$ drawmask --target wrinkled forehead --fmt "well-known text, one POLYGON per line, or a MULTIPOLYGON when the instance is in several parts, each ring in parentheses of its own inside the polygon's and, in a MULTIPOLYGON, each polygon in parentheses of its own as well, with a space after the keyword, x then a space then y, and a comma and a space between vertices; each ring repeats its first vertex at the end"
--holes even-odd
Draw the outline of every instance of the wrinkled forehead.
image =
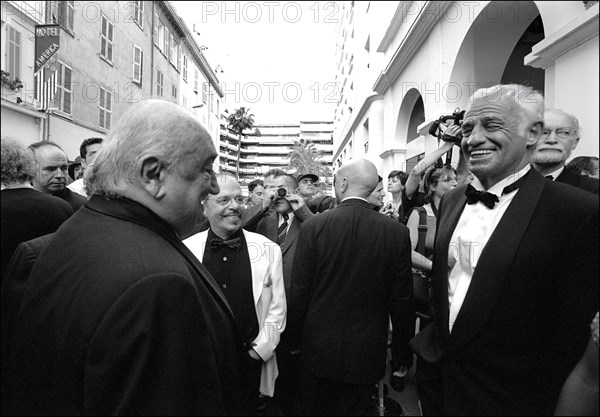
POLYGON ((278 177, 273 180, 273 183, 272 183, 275 188, 292 188, 291 184, 287 181, 285 177, 278 177))
POLYGON ((544 127, 561 128, 571 128, 576 129, 578 128, 577 124, 573 118, 569 115, 562 112, 548 111, 544 114, 544 127))
POLYGON ((42 147, 35 149, 35 157, 36 161, 40 164, 59 163, 68 163, 68 159, 66 155, 63 151, 58 148, 54 146, 42 146, 42 147))
POLYGON ((470 103, 466 110, 464 118, 464 122, 472 122, 481 118, 503 118, 512 117, 516 118, 520 117, 521 111, 520 107, 512 98, 506 97, 489 97, 486 96, 477 98, 470 103))

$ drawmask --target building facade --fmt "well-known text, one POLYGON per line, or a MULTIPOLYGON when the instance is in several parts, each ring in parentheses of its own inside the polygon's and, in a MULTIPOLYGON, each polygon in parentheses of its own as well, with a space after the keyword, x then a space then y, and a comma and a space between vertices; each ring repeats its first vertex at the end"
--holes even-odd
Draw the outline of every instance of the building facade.
MULTIPOLYGON (((302 139, 311 141, 322 154, 321 160, 330 168, 333 152, 332 136, 333 130, 333 122, 313 121, 303 121, 297 124, 273 124, 255 125, 251 131, 243 132, 240 153, 240 182, 245 183, 261 177, 270 169, 277 168, 293 174, 293 170, 289 165, 289 158, 291 147, 302 139)), ((220 167, 221 172, 235 176, 236 172, 238 141, 238 134, 227 127, 226 118, 222 118, 221 135, 219 147, 220 167)), ((330 182, 331 178, 319 178, 325 182, 330 182)))
POLYGON ((441 116, 465 108, 471 95, 476 89, 500 83, 517 83, 531 86, 545 93, 546 108, 560 108, 578 117, 582 130, 582 138, 572 157, 580 155, 598 156, 599 67, 598 22, 598 2, 567 1, 555 2, 516 1, 512 2, 418 2, 344 2, 342 17, 338 25, 338 40, 336 51, 338 58, 337 81, 341 92, 334 119, 334 171, 353 158, 364 157, 374 162, 383 176, 396 169, 409 171, 420 158, 438 147, 438 140, 427 133, 431 124, 441 116))
MULTIPOLYGON (((39 9, 37 16, 40 21, 31 21, 31 27, 41 23, 60 25, 60 48, 48 65, 56 69, 55 86, 48 99, 40 92, 46 77, 33 77, 34 47, 24 43, 34 37, 32 31, 20 36, 21 43, 20 67, 26 69, 27 84, 24 102, 31 102, 35 114, 41 114, 41 127, 37 135, 29 134, 20 140, 31 143, 41 139, 57 142, 72 160, 78 155, 81 141, 91 136, 105 137, 121 115, 132 105, 142 100, 152 98, 168 100, 191 110, 210 132, 217 147, 219 138, 219 113, 220 101, 223 96, 218 79, 198 47, 191 33, 170 3, 166 1, 97 2, 47 1, 35 3, 39 9)), ((21 122, 12 117, 8 118, 11 131, 21 128, 21 122)), ((15 27, 14 20, 2 18, 3 29, 15 27)), ((3 125, 5 121, 5 109, 8 105, 2 97, 3 125)), ((9 68, 11 64, 3 59, 2 68, 9 68)))

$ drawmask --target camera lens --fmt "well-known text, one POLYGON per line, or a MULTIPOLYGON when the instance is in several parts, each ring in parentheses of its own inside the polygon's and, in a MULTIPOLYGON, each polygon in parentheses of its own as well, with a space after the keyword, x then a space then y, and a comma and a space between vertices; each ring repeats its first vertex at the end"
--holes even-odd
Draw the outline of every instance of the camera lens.
POLYGON ((284 188, 278 188, 277 190, 277 194, 279 198, 284 198, 287 194, 287 190, 284 188))

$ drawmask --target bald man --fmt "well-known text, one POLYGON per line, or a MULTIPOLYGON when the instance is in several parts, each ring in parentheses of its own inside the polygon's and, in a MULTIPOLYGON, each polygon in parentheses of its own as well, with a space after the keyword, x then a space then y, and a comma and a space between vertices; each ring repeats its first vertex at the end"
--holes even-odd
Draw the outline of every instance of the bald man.
POLYGON ((373 211, 367 199, 377 186, 378 176, 375 166, 371 162, 361 159, 343 167, 334 176, 334 186, 338 207, 303 222, 294 261, 288 330, 301 355, 302 365, 300 389, 296 412, 308 415, 363 415, 368 407, 372 388, 385 374, 387 350, 388 317, 392 315, 403 330, 401 338, 406 348, 410 337, 410 320, 413 316, 412 293, 411 250, 408 230, 405 226, 390 218, 373 211))

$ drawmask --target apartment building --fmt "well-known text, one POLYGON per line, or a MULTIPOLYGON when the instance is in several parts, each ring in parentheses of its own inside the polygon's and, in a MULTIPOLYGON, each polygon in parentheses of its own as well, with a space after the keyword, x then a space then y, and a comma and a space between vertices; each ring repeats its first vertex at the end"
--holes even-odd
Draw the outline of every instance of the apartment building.
MULTIPOLYGON (((310 140, 322 154, 321 160, 330 168, 333 152, 332 137, 334 123, 325 121, 302 121, 297 124, 271 124, 255 125, 251 131, 243 132, 240 153, 240 183, 248 182, 261 177, 267 171, 274 168, 279 168, 289 173, 293 173, 293 169, 289 165, 289 155, 292 146, 301 139, 310 140)), ((227 127, 226 119, 222 118, 221 133, 219 146, 220 166, 221 171, 234 176, 236 172, 238 141, 238 134, 227 127)), ((331 182, 331 178, 321 178, 322 181, 331 182)))
MULTIPOLYGON (((438 2, 427 1, 407 2, 348 2, 341 3, 342 12, 338 24, 336 53, 338 65, 336 81, 341 92, 334 119, 334 171, 353 158, 366 158, 374 162, 383 176, 396 169, 409 171, 419 159, 439 146, 437 139, 427 133, 431 124, 442 115, 452 114, 455 109, 465 109, 470 96, 476 89, 500 83, 519 83, 531 86, 545 93, 546 108, 560 108, 577 116, 583 129, 582 140, 572 156, 585 155, 598 156, 599 66, 599 6, 597 2, 578 1, 438 2)), ((452 154, 456 162, 458 151, 452 154)))
MULTIPOLYGON (((27 17, 30 30, 40 23, 60 25, 60 48, 48 64, 57 71, 54 79, 48 77, 52 70, 46 69, 34 78, 32 72, 34 57, 32 46, 33 30, 25 31, 12 16, 2 19, 2 31, 22 31, 18 38, 21 42, 20 54, 9 54, 5 61, 3 53, 2 68, 25 68, 26 86, 21 106, 39 115, 41 129, 20 139, 29 144, 41 139, 55 141, 66 151, 70 159, 75 159, 82 139, 94 136, 105 137, 121 115, 133 104, 145 99, 154 98, 168 100, 191 110, 207 128, 218 146, 220 100, 223 96, 217 77, 195 42, 193 35, 168 1, 129 1, 125 2, 93 1, 48 1, 44 2, 3 2, 22 13, 30 9, 37 10, 37 20, 27 17), (41 91, 48 91, 47 82, 55 82, 55 87, 48 98, 41 91)), ((17 131, 22 123, 11 116, 8 133, 17 131)), ((4 126, 5 108, 14 107, 9 98, 5 99, 3 85, 2 112, 4 126)))

